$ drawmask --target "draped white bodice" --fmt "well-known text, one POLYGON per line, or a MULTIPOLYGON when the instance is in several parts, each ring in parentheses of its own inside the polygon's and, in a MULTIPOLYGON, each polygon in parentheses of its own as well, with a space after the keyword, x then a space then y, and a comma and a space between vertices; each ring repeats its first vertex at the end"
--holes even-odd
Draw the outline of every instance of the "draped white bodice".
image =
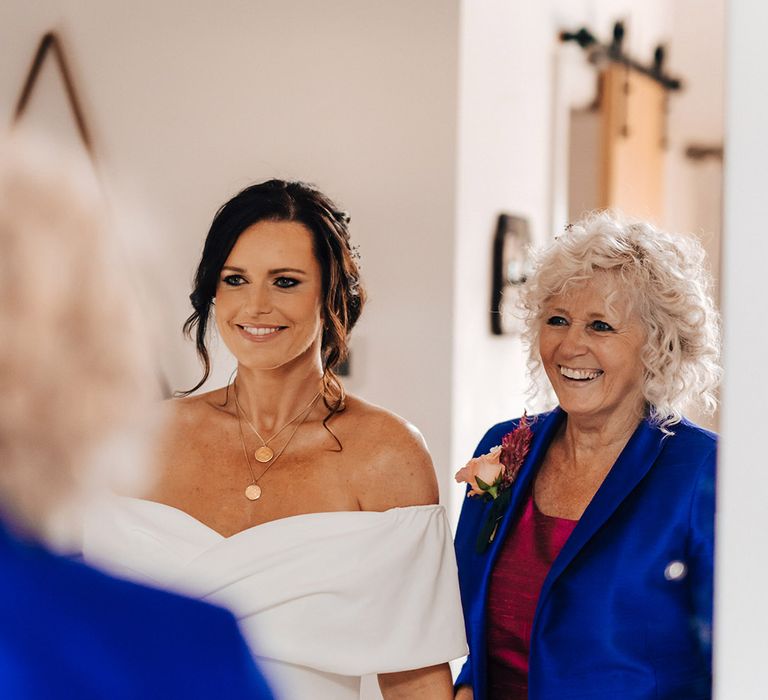
POLYGON ((282 699, 345 700, 359 697, 361 675, 425 667, 463 656, 466 649, 454 554, 446 515, 442 506, 413 506, 381 512, 337 512, 297 515, 256 526, 226 538, 174 507, 140 499, 120 498, 93 509, 86 521, 83 552, 86 559, 121 576, 186 594, 229 608, 237 617, 244 634, 282 699))

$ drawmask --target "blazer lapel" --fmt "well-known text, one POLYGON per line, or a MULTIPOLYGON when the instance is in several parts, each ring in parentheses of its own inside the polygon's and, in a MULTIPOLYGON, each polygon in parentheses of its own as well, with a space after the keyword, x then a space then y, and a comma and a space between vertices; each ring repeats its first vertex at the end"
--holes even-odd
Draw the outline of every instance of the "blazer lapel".
POLYGON ((541 589, 538 605, 540 609, 553 584, 582 549, 644 477, 653 465, 661 451, 663 434, 644 419, 638 427, 623 450, 555 560, 541 589))
MULTIPOLYGON (((484 556, 485 562, 485 567, 482 578, 482 585, 479 599, 484 603, 480 606, 484 613, 488 586, 493 568, 501 550, 502 545, 527 492, 532 479, 537 471, 540 464, 565 415, 563 411, 558 407, 548 414, 541 415, 531 426, 533 433, 529 451, 524 462, 512 487, 511 499, 497 530, 493 541, 484 556)), ((486 517, 491 505, 487 504, 483 517, 486 517)))

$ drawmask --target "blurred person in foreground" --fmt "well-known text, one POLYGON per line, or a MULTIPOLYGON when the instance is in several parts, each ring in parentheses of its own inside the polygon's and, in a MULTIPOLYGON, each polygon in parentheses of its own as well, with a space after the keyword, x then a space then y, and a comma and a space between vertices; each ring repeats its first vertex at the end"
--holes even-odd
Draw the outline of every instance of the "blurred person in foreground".
POLYGON ((551 412, 492 426, 457 479, 469 485, 457 532, 456 547, 470 655, 457 680, 457 699, 566 699, 691 700, 711 697, 711 644, 716 436, 684 419, 682 410, 692 407, 713 411, 719 376, 719 320, 710 296, 703 251, 695 240, 665 233, 646 223, 630 223, 603 212, 571 227, 540 255, 524 296, 532 377, 543 367, 559 403, 551 412))
POLYGON ((41 146, 15 140, 0 145, 0 377, 0 698, 39 698, 272 698, 230 614, 213 606, 119 580, 53 553, 41 542, 61 539, 65 524, 71 533, 85 493, 112 475, 118 463, 135 472, 136 446, 145 434, 154 379, 137 311, 107 254, 105 221, 97 197, 79 187, 74 172, 51 163, 41 146))

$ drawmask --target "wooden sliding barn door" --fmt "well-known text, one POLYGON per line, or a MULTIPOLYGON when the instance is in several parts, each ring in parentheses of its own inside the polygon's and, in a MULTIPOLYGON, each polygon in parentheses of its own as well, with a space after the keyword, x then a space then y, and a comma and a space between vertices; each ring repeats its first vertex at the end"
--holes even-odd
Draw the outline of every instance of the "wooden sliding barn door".
POLYGON ((595 209, 612 208, 631 216, 661 221, 663 216, 665 153, 666 99, 664 87, 653 79, 622 64, 612 63, 600 72, 597 101, 587 109, 578 109, 571 112, 569 161, 569 217, 571 221, 581 218, 585 212, 595 209))
POLYGON ((600 121, 601 125, 600 182, 600 206, 618 209, 628 214, 660 221, 663 213, 665 146, 665 90, 658 82, 643 74, 618 64, 613 64, 601 73, 600 121))

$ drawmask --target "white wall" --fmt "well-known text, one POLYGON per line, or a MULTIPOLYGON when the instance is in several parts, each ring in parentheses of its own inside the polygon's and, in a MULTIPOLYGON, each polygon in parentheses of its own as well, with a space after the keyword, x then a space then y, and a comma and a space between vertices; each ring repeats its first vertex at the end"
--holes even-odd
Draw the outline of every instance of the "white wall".
POLYGON ((718 568, 716 584, 716 699, 761 700, 766 697, 765 662, 768 655, 768 598, 765 591, 768 572, 768 538, 765 525, 768 512, 768 451, 763 443, 768 376, 763 370, 768 344, 768 325, 764 320, 766 305, 766 261, 768 257, 768 239, 766 235, 766 164, 768 160, 768 141, 765 130, 768 119, 768 94, 764 89, 768 76, 768 57, 765 50, 764 31, 768 24, 768 6, 764 3, 733 0, 727 8, 727 81, 724 262, 723 269, 723 299, 725 318, 725 383, 723 393, 721 460, 718 476, 718 568))
POLYGON ((672 229, 696 233, 705 245, 715 279, 719 278, 721 233, 722 229, 722 162, 715 158, 695 162, 684 155, 689 145, 722 146, 724 133, 725 35, 725 0, 709 0, 704 13, 698 0, 675 0, 672 33, 668 62, 684 79, 684 89, 672 97, 669 102, 668 161, 665 224, 672 229))
MULTIPOLYGON (((353 236, 359 247, 371 301, 353 338, 353 372, 348 388, 409 418, 423 430, 438 466, 444 471, 449 460, 451 405, 453 262, 458 36, 458 3, 435 0, 362 3, 357 0, 251 0, 122 3, 114 0, 5 0, 0 5, 0 43, 3 47, 3 69, 0 73, 0 122, 7 120, 41 33, 54 26, 62 34, 91 127, 107 187, 121 219, 130 216, 125 201, 138 201, 149 210, 156 238, 149 243, 158 264, 153 276, 155 304, 161 306, 161 363, 174 388, 189 387, 200 376, 192 345, 181 340, 180 325, 190 311, 186 296, 205 232, 217 207, 244 185, 274 176, 305 179, 314 182, 351 212, 353 236)), ((225 383, 231 363, 225 358, 217 363, 213 382, 225 383)))

